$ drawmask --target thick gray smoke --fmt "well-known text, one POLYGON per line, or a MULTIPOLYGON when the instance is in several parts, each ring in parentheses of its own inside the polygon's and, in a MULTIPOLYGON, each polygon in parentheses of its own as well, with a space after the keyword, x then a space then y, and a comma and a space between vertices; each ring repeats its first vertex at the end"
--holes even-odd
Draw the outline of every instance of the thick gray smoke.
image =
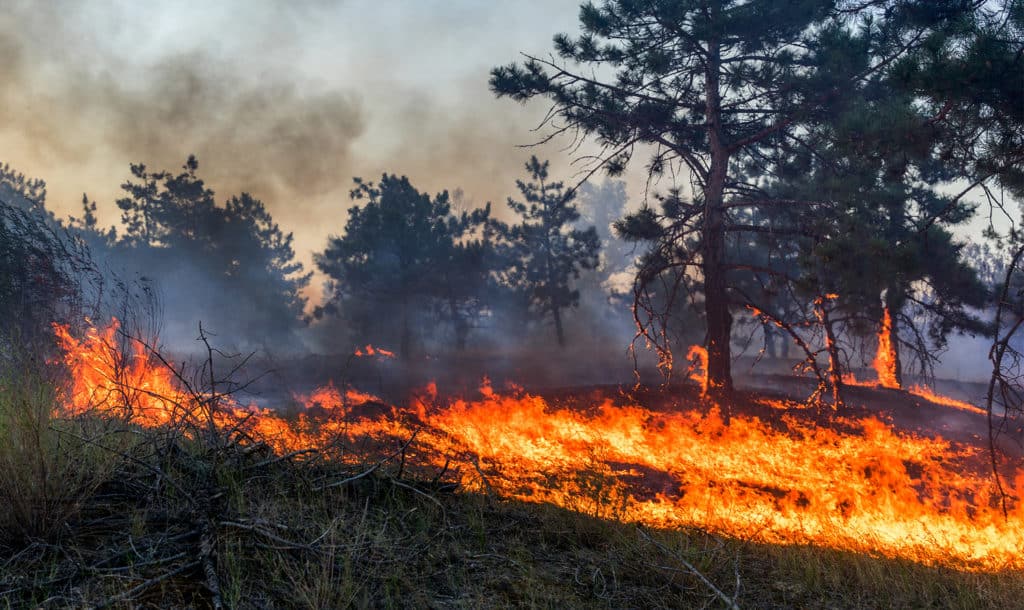
MULTIPOLYGON (((12 0, 0 15, 0 141, 5 159, 24 172, 49 179, 51 207, 59 213, 76 213, 80 193, 86 191, 99 202, 101 223, 116 222, 117 185, 127 177, 127 164, 142 162, 153 168, 177 168, 188 153, 199 156, 208 183, 223 197, 246 190, 261 198, 286 229, 295 231, 302 260, 342 227, 352 176, 374 179, 384 171, 409 175, 417 186, 432 191, 463 187, 475 201, 500 203, 512 189, 527 153, 514 147, 540 137, 531 131, 545 108, 496 101, 486 86, 489 68, 513 60, 520 50, 545 47, 551 36, 534 28, 537 14, 574 27, 578 2, 536 2, 537 6, 495 7, 468 1, 381 6, 314 0, 286 3, 230 1, 226 2, 136 3, 98 0, 86 3, 40 3, 12 0), (481 51, 470 56, 441 39, 457 40, 481 51)), ((553 159, 560 176, 572 173, 558 142, 537 152, 553 159)))
MULTIPOLYGON (((334 189, 343 170, 349 166, 352 143, 364 130, 363 110, 355 93, 304 86, 265 65, 232 63, 216 55, 210 46, 188 46, 148 58, 131 47, 111 47, 88 37, 111 29, 94 27, 99 16, 79 4, 57 5, 23 2, 7 6, 0 19, 0 98, 5 110, 0 117, 0 130, 10 140, 20 139, 36 156, 70 165, 87 164, 97 157, 116 161, 123 174, 129 162, 146 162, 152 166, 176 168, 188 153, 197 153, 221 190, 258 192, 269 198, 310 198, 334 189)), ((147 23, 123 23, 124 29, 154 27, 147 23)), ((114 187, 94 184, 80 184, 80 190, 114 187)), ((113 11, 106 18, 118 19, 113 11)))

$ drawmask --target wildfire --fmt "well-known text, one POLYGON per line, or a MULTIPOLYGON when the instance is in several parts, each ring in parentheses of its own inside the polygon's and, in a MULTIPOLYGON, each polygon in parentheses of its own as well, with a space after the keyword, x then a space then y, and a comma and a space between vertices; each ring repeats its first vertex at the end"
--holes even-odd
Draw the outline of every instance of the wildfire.
POLYGON ((987 414, 986 410, 978 407, 968 402, 956 399, 943 395, 937 393, 926 386, 915 385, 906 390, 911 394, 924 398, 929 401, 935 403, 969 412, 980 414, 987 414))
POLYGON ((172 372, 166 368, 153 365, 144 346, 137 340, 119 335, 120 322, 115 319, 102 331, 91 326, 81 340, 71 335, 66 325, 53 324, 58 344, 62 351, 64 363, 72 374, 72 383, 64 408, 71 414, 79 414, 93 410, 115 413, 145 425, 162 425, 171 422, 180 407, 188 402, 185 394, 173 380, 172 372))
MULTIPOLYGON (((417 430, 417 458, 438 469, 449 462, 462 465, 456 474, 463 486, 531 502, 548 502, 601 517, 668 527, 697 527, 731 536, 773 543, 812 544, 975 570, 1024 569, 1024 503, 1013 501, 1008 519, 999 510, 997 493, 983 469, 976 468, 979 449, 899 431, 878 418, 837 418, 829 429, 797 417, 801 405, 779 400, 759 400, 765 412, 783 410, 775 424, 749 415, 733 416, 727 425, 717 412, 678 400, 668 409, 605 399, 583 404, 554 403, 516 387, 499 393, 486 381, 478 399, 442 400, 432 384, 405 409, 386 405, 371 395, 330 385, 296 398, 302 406, 298 415, 288 419, 272 411, 226 405, 224 421, 238 422, 245 413, 249 434, 282 452, 321 447, 338 439, 377 438, 408 439, 417 430)), ((94 409, 128 410, 127 395, 140 402, 136 422, 153 427, 173 421, 179 404, 188 401, 164 368, 137 351, 122 369, 111 368, 116 325, 76 340, 63 329, 57 332, 75 383, 66 408, 71 415, 94 409), (129 382, 129 394, 119 390, 121 381, 129 382)), ((1015 498, 1024 490, 1024 469, 1008 489, 1015 498)))
POLYGON ((882 387, 896 389, 901 387, 897 374, 897 347, 893 330, 893 324, 889 309, 885 306, 878 336, 878 348, 873 362, 873 366, 877 374, 879 383, 882 387))
POLYGON ((690 374, 691 380, 696 381, 701 389, 702 394, 706 394, 708 389, 708 353, 705 347, 698 345, 691 345, 687 354, 687 360, 691 361, 690 374))
POLYGON ((362 348, 357 349, 354 353, 355 356, 360 357, 378 356, 384 358, 394 358, 395 356, 394 352, 381 348, 375 347, 371 344, 367 344, 362 348))

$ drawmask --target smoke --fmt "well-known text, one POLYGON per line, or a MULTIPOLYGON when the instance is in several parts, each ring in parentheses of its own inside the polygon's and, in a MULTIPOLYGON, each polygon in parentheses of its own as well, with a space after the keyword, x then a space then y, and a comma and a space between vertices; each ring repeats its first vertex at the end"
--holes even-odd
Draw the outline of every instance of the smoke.
MULTIPOLYGON (((211 173, 211 181, 227 192, 253 191, 273 199, 314 198, 336 186, 339 174, 351 163, 352 142, 364 131, 365 118, 358 96, 351 92, 305 87, 259 65, 229 63, 206 48, 186 48, 150 59, 122 55, 81 37, 92 17, 75 7, 16 3, 0 21, 0 51, 5 59, 0 70, 0 98, 6 111, 0 116, 0 132, 16 135, 28 149, 28 156, 73 166, 88 165, 98 156, 110 160, 124 174, 128 162, 146 162, 152 166, 176 168, 189 153, 196 153, 211 173)), ((81 184, 79 190, 92 190, 97 184, 81 184)))
MULTIPOLYGON (((375 180, 384 172, 406 174, 421 191, 463 190, 474 205, 493 202, 496 216, 506 215, 504 203, 530 154, 552 159, 552 175, 573 184, 579 177, 561 141, 527 150, 518 147, 541 139, 533 130, 544 115, 545 105, 495 100, 486 85, 490 68, 516 59, 519 52, 547 49, 553 32, 576 28, 577 0, 554 3, 533 0, 505 7, 464 1, 373 6, 317 0, 288 3, 184 1, 170 4, 98 0, 87 3, 37 3, 13 0, 0 15, 0 142, 5 156, 19 171, 48 180, 50 208, 59 215, 78 214, 82 191, 97 201, 101 226, 119 222, 115 200, 123 195, 118 186, 129 177, 128 164, 143 162, 152 170, 177 170, 190 153, 199 157, 200 174, 221 201, 244 190, 262 200, 285 232, 294 232, 297 258, 310 269, 313 253, 325 247, 328 236, 343 232, 353 175, 375 180)), ((316 276, 306 293, 312 302, 319 301, 323 277, 316 276)))
MULTIPOLYGON (((118 222, 119 185, 129 178, 128 164, 142 162, 152 170, 177 170, 189 153, 198 155, 200 176, 217 192, 218 203, 243 190, 263 200, 284 231, 295 231, 298 258, 309 267, 313 252, 324 248, 327 236, 343 231, 352 176, 376 180, 383 171, 408 175, 421 191, 464 189, 471 205, 492 201, 498 217, 506 213, 504 202, 530 153, 553 159, 552 176, 574 184, 576 170, 558 144, 529 150, 516 147, 542 137, 530 131, 542 118, 544 107, 495 100, 487 85, 489 68, 516 59, 518 51, 546 49, 555 30, 575 27, 577 1, 558 7, 540 1, 535 8, 494 8, 469 2, 456 5, 359 8, 346 3, 307 0, 288 4, 253 2, 204 3, 187 0, 171 5, 107 1, 50 4, 13 0, 0 15, 0 140, 5 156, 17 169, 49 181, 49 207, 60 215, 76 214, 83 190, 98 202, 101 226, 118 222)), ((191 341, 200 316, 227 339, 244 319, 236 306, 229 312, 216 311, 210 299, 195 297, 222 290, 202 268, 177 260, 172 268, 143 270, 159 282, 164 304, 165 339, 177 346, 191 341)), ((322 278, 315 277, 309 292, 314 305, 322 278)))
MULTIPOLYGON (((510 102, 497 102, 486 88, 489 68, 516 58, 518 50, 546 46, 553 31, 531 32, 529 43, 517 39, 515 23, 498 43, 488 31, 498 26, 470 18, 494 12, 480 8, 381 7, 368 12, 340 2, 308 1, 293 3, 178 3, 174 5, 116 2, 44 4, 14 0, 0 16, 0 99, 6 111, 0 117, 0 139, 7 159, 24 172, 49 178, 55 206, 71 212, 83 190, 100 200, 103 221, 115 221, 112 200, 130 162, 143 162, 154 168, 177 168, 189 153, 198 155, 208 181, 222 197, 246 190, 265 200, 281 221, 309 239, 306 249, 321 248, 326 212, 345 209, 352 175, 376 178, 383 171, 406 174, 428 191, 462 187, 477 201, 503 201, 528 154, 514 147, 537 138, 529 132, 541 115, 539 107, 522 110, 510 102), (423 24, 449 28, 450 35, 491 47, 492 53, 471 56, 429 38, 423 24)), ((575 1, 562 6, 568 26, 574 25, 575 1)), ((564 158, 551 146, 542 153, 564 158)), ((329 221, 339 229, 344 218, 329 221)))

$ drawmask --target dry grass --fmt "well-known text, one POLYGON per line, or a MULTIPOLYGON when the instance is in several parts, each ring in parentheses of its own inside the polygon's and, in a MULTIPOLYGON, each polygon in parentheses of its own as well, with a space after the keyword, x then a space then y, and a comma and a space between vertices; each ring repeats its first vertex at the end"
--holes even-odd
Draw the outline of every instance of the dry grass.
POLYGON ((583 481, 590 492, 575 512, 546 505, 518 503, 460 491, 424 472, 390 463, 378 469, 303 456, 279 461, 265 448, 236 436, 207 437, 174 430, 137 430, 120 421, 94 417, 53 420, 58 381, 46 375, 7 372, 0 387, 0 501, 11 508, 0 515, 0 573, 0 608, 45 607, 428 608, 670 608, 721 607, 729 597, 741 608, 1015 607, 1024 596, 1024 575, 970 573, 812 547, 762 545, 696 531, 646 531, 615 520, 619 501, 600 477, 583 481))
POLYGON ((108 445, 122 448, 126 438, 119 432, 124 430, 116 421, 92 418, 69 421, 54 421, 52 415, 59 402, 59 372, 43 362, 30 358, 15 358, 0 365, 0 503, 4 508, 0 513, 0 536, 8 540, 50 540, 57 536, 64 524, 78 512, 97 487, 110 477, 122 459, 117 454, 97 446, 101 439, 108 445))
MULTIPOLYGON (((320 491, 320 481, 350 476, 351 469, 280 462, 251 477, 241 460, 222 472, 213 556, 222 606, 242 608, 428 607, 663 608, 720 607, 723 603, 682 563, 687 561, 743 608, 1012 607, 1024 596, 1024 574, 972 574, 810 547, 779 547, 719 538, 699 531, 654 531, 647 536, 633 526, 548 506, 498 501, 480 495, 454 493, 380 471, 347 486, 320 491)), ((209 580, 200 564, 202 536, 189 503, 167 487, 140 495, 138 483, 149 476, 125 464, 127 470, 101 487, 57 540, 8 546, 13 558, 0 566, 0 608, 110 605, 114 607, 211 607, 209 580)), ((196 466, 167 464, 167 472, 179 477, 196 466)), ((188 463, 196 458, 183 450, 179 458, 188 463)))

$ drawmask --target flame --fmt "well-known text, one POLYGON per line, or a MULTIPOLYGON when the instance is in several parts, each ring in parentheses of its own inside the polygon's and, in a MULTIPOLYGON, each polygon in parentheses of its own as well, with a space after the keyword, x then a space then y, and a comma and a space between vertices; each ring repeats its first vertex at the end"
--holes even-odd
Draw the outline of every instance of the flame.
POLYGON ((890 311, 885 306, 878 336, 878 348, 873 362, 873 366, 877 374, 879 384, 885 388, 899 389, 901 386, 896 374, 897 350, 890 311))
MULTIPOLYGON (((1024 469, 1007 483, 1011 499, 1008 519, 1000 512, 997 491, 985 471, 980 448, 901 431, 879 418, 831 418, 830 428, 818 426, 799 403, 758 398, 755 409, 770 416, 733 415, 727 425, 716 407, 702 407, 702 401, 673 398, 670 405, 644 405, 628 399, 565 399, 557 404, 516 387, 497 392, 486 378, 476 399, 441 399, 433 383, 416 395, 405 410, 386 404, 369 394, 330 385, 296 397, 301 407, 295 417, 227 402, 219 412, 217 422, 227 430, 244 422, 248 437, 264 441, 280 453, 324 448, 362 438, 407 440, 417 430, 416 460, 438 469, 451 463, 460 465, 454 475, 463 486, 524 501, 551 503, 597 516, 664 527, 694 527, 754 541, 782 544, 812 544, 971 570, 1024 570, 1024 501, 1024 469)), ((135 344, 123 367, 113 349, 117 322, 101 331, 92 330, 80 341, 58 326, 58 336, 74 381, 65 406, 70 415, 97 410, 130 411, 134 422, 150 427, 173 422, 191 398, 178 390, 174 378, 135 344), (117 383, 130 381, 127 393, 117 383)))
POLYGON ((968 402, 956 399, 936 393, 931 389, 927 387, 919 385, 915 385, 910 387, 907 391, 912 394, 926 399, 934 403, 958 409, 965 411, 983 415, 988 414, 986 410, 968 402))
POLYGON ((701 390, 702 395, 706 395, 708 390, 708 353, 705 347, 698 345, 691 345, 686 357, 692 363, 690 369, 690 378, 698 383, 701 390))
MULTIPOLYGON (((985 568, 1024 567, 1024 535, 1019 528, 1024 512, 1018 505, 1007 522, 996 507, 996 491, 985 475, 965 467, 977 450, 955 446, 946 440, 899 433, 878 418, 839 419, 845 433, 817 427, 783 415, 784 432, 752 417, 733 417, 726 426, 717 410, 664 413, 634 405, 618 406, 607 401, 592 409, 556 408, 538 396, 524 395, 492 395, 476 402, 457 401, 434 416, 431 422, 462 442, 486 464, 502 475, 497 484, 509 496, 585 509, 618 503, 616 518, 667 527, 696 526, 732 535, 778 543, 808 542, 838 548, 910 558, 925 562, 959 562, 985 568), (601 491, 587 477, 603 478, 601 491)), ((793 412, 800 407, 793 402, 764 400, 764 406, 793 412)), ((1017 490, 1024 484, 1023 471, 1017 475, 1017 490)))
POLYGON ((119 335, 120 322, 115 319, 102 331, 90 326, 82 339, 77 339, 70 334, 68 325, 53 324, 58 345, 62 350, 64 363, 72 373, 72 384, 66 399, 65 409, 72 414, 81 414, 94 409, 115 413, 138 423, 154 426, 170 423, 181 406, 187 402, 186 395, 174 381, 172 372, 164 367, 156 367, 150 362, 144 345, 136 339, 119 335))
POLYGON ((367 344, 362 348, 357 349, 354 353, 355 356, 360 357, 378 356, 384 358, 394 358, 395 356, 394 352, 392 351, 377 347, 370 344, 367 344))

